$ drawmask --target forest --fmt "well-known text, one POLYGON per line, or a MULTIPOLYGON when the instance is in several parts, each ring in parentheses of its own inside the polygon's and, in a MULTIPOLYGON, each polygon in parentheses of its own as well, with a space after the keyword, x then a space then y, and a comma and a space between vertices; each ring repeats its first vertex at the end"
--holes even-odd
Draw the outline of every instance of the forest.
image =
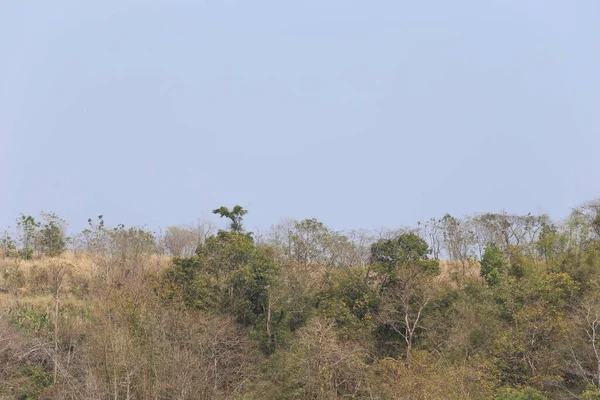
POLYGON ((108 225, 102 215, 91 217, 82 233, 70 233, 67 222, 54 213, 16 216, 16 223, 0 237, 0 398, 11 399, 530 399, 600 399, 600 198, 575 207, 564 220, 555 220, 544 214, 517 215, 502 211, 456 217, 448 214, 399 229, 335 231, 316 219, 284 219, 264 231, 248 232, 243 221, 248 211, 239 205, 214 209, 216 224, 204 218, 188 225, 169 226, 154 233, 143 226, 108 225))

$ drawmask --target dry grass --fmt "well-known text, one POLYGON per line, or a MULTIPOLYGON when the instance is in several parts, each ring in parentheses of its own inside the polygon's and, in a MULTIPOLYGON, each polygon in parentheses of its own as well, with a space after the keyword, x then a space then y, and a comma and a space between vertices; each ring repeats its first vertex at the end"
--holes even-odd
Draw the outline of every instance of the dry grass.
MULTIPOLYGON (((24 285, 19 291, 24 294, 32 291, 32 283, 42 275, 45 271, 49 271, 54 265, 67 264, 69 268, 70 281, 81 280, 88 281, 99 275, 99 267, 94 260, 93 254, 69 251, 58 257, 48 258, 48 257, 30 260, 23 260, 0 257, 0 291, 11 285, 6 278, 15 279, 15 273, 22 274, 24 285)), ((440 274, 437 278, 437 282, 457 285, 457 281, 463 278, 463 266, 460 261, 440 260, 440 274)), ((164 255, 152 255, 148 260, 145 267, 146 271, 158 272, 164 270, 170 265, 171 257, 164 255)), ((464 275, 466 280, 480 280, 480 264, 476 261, 465 261, 464 275)), ((319 275, 313 277, 315 281, 320 281, 323 270, 316 274, 313 270, 311 275, 319 275)), ((3 297, 7 297, 7 293, 0 293, 3 297)))
MULTIPOLYGON (((68 251, 57 257, 47 257, 37 258, 30 260, 22 260, 14 258, 2 258, 0 255, 0 267, 7 265, 17 265, 20 271, 28 275, 33 270, 37 268, 47 268, 57 264, 66 264, 72 266, 71 272, 80 276, 89 278, 94 276, 98 268, 92 255, 87 253, 68 251)), ((160 271, 167 268, 170 263, 171 257, 167 255, 151 255, 148 261, 148 269, 160 271)))
MULTIPOLYGON (((90 254, 79 252, 67 252, 58 257, 48 257, 30 260, 21 260, 13 258, 0 258, 0 294, 4 297, 9 294, 21 297, 28 295, 42 296, 48 294, 48 290, 52 287, 52 274, 57 268, 64 267, 68 270, 66 278, 63 282, 63 290, 84 293, 92 282, 102 280, 101 269, 98 264, 99 260, 90 254)), ((167 268, 170 264, 170 257, 165 255, 152 255, 143 262, 143 272, 158 272, 167 268)))
MULTIPOLYGON (((463 266, 460 261, 440 260, 440 274, 437 278, 438 282, 450 283, 455 285, 458 278, 462 278, 463 272, 463 266)), ((466 260, 464 267, 465 280, 481 280, 480 273, 481 269, 479 261, 474 261, 466 260)))
MULTIPOLYGON (((39 311, 51 312, 54 306, 54 296, 50 294, 44 294, 29 296, 20 296, 10 293, 0 293, 0 315, 4 311, 16 308, 17 306, 26 307, 39 311)), ((71 306, 77 308, 83 308, 88 304, 85 300, 77 298, 68 294, 64 294, 60 301, 61 305, 66 306, 71 306)))

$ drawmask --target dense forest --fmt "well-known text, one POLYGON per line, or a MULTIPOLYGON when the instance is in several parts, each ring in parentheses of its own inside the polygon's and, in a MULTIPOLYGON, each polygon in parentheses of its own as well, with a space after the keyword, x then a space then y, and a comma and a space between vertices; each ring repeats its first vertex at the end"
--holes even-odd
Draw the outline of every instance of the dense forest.
POLYGON ((316 219, 286 219, 264 231, 247 232, 243 220, 247 210, 239 206, 212 211, 229 224, 222 230, 206 220, 153 232, 141 227, 109 226, 102 215, 89 219, 87 229, 67 237, 68 223, 55 214, 21 215, 0 240, 0 399, 438 399, 600 399, 600 199, 578 206, 561 222, 542 214, 515 215, 505 212, 433 218, 410 228, 335 232, 316 219))

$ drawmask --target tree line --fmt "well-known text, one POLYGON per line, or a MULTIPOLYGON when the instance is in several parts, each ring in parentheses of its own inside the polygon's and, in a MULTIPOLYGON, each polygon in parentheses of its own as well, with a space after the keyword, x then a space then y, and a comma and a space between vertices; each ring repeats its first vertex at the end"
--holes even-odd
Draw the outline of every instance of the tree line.
POLYGON ((18 217, 14 231, 4 233, 0 242, 3 300, 0 304, 0 362, 7 364, 0 372, 0 392, 23 398, 140 398, 323 399, 346 398, 385 399, 600 399, 600 199, 575 208, 563 222, 542 214, 487 213, 458 218, 449 214, 400 229, 334 231, 316 219, 286 219, 264 231, 247 232, 242 221, 248 211, 240 206, 216 208, 212 213, 228 221, 228 229, 218 229, 206 220, 153 233, 142 227, 106 226, 103 215, 89 220, 86 230, 66 238, 67 223, 53 213, 18 217))

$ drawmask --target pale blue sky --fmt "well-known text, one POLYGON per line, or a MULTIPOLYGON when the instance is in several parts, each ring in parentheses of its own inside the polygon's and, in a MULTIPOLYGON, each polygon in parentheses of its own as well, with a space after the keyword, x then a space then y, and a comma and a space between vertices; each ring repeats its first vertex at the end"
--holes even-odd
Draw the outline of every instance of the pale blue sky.
POLYGON ((88 217, 103 214, 109 224, 161 226, 189 222, 219 206, 240 204, 249 209, 248 227, 266 227, 284 217, 315 217, 337 229, 408 225, 449 212, 457 216, 485 211, 527 212, 542 209, 556 217, 564 216, 570 208, 600 195, 600 1, 509 1, 396 1, 300 0, 294 1, 56 0, 52 1, 0 1, 0 164, 1 172, 0 227, 11 225, 18 214, 52 210, 68 220, 73 231, 84 227, 88 217))

